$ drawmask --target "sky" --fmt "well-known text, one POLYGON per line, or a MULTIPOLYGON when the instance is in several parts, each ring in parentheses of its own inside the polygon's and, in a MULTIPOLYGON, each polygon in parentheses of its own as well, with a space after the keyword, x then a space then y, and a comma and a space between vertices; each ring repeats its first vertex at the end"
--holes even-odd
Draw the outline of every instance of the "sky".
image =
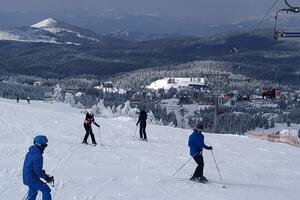
MULTIPOLYGON (((101 11, 110 9, 116 11, 144 12, 149 13, 164 14, 173 17, 203 21, 210 23, 218 23, 218 24, 235 22, 240 20, 249 18, 253 16, 263 16, 271 6, 275 0, 0 0, 1 7, 0 10, 5 11, 20 11, 24 12, 33 11, 41 11, 56 12, 77 10, 87 10, 92 13, 96 13, 101 11)), ((300 0, 288 0, 292 4, 294 3, 300 5, 300 0)), ((283 0, 280 0, 282 5, 283 0)))

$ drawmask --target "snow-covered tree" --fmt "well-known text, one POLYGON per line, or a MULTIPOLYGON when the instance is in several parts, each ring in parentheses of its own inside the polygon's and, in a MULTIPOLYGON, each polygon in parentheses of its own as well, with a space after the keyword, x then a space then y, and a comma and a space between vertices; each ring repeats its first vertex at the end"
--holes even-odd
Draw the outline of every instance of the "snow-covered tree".
POLYGON ((65 96, 64 103, 71 105, 73 107, 75 107, 76 103, 74 97, 74 95, 70 93, 66 93, 65 96))
POLYGON ((125 105, 122 110, 121 113, 122 116, 128 116, 128 114, 131 109, 130 102, 128 101, 124 103, 126 104, 125 105))
POLYGON ((86 107, 83 106, 81 102, 77 102, 75 106, 76 108, 80 109, 84 109, 86 107))
POLYGON ((155 119, 154 115, 152 111, 149 111, 147 119, 148 123, 156 124, 155 123, 155 119))
POLYGON ((134 108, 129 110, 127 115, 128 117, 137 118, 139 116, 139 112, 138 108, 134 108))
POLYGON ((116 107, 116 112, 115 110, 114 116, 117 117, 122 115, 122 105, 120 105, 116 107))
POLYGON ((92 106, 92 113, 96 116, 101 116, 101 113, 104 108, 103 100, 98 103, 92 106))
POLYGON ((114 115, 110 107, 109 106, 107 107, 104 106, 104 104, 103 100, 100 100, 98 104, 94 105, 92 108, 92 112, 97 116, 105 117, 107 118, 114 117, 114 115))
POLYGON ((63 102, 64 100, 64 99, 63 95, 62 90, 59 85, 60 84, 57 84, 55 90, 54 88, 53 99, 58 102, 63 102))

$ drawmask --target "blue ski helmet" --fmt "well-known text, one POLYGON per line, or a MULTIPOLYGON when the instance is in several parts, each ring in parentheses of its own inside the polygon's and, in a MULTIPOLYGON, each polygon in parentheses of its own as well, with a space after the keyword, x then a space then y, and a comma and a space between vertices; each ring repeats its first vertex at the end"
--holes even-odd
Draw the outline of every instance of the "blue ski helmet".
POLYGON ((38 135, 34 137, 34 145, 43 149, 45 149, 47 146, 48 140, 46 136, 42 135, 38 135))

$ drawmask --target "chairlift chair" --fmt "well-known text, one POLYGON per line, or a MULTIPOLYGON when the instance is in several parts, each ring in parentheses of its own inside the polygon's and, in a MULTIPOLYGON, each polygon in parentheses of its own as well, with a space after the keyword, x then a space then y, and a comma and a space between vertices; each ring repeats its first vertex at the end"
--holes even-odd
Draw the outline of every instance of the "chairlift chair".
POLYGON ((289 7, 287 8, 286 8, 278 10, 275 16, 274 34, 274 36, 273 36, 275 40, 300 40, 300 31, 292 30, 294 31, 288 30, 290 31, 284 30, 279 30, 277 26, 278 18, 279 13, 284 12, 282 11, 287 12, 287 14, 291 12, 292 13, 298 13, 300 12, 300 8, 298 7, 291 6, 287 1, 288 0, 284 0, 285 4, 289 7))

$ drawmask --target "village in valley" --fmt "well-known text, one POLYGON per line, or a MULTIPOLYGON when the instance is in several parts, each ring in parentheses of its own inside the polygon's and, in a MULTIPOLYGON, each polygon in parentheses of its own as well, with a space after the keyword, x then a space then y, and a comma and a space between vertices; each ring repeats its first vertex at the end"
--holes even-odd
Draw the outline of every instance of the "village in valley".
MULTIPOLYGON (((103 117, 117 117, 125 114, 119 110, 132 110, 130 113, 131 117, 137 117, 140 108, 145 108, 150 116, 151 123, 153 123, 183 128, 189 128, 193 127, 198 119, 201 119, 205 125, 207 131, 212 131, 223 134, 226 133, 243 135, 254 131, 267 132, 278 135, 282 131, 293 128, 291 135, 298 137, 298 125, 300 122, 300 115, 298 115, 298 108, 300 104, 300 91, 289 87, 283 87, 271 82, 253 80, 238 74, 222 73, 207 73, 200 77, 167 77, 153 81, 148 85, 143 85, 138 88, 132 89, 125 89, 117 88, 112 81, 102 82, 93 82, 86 80, 90 85, 84 84, 72 84, 65 87, 66 84, 56 84, 55 88, 49 89, 42 98, 47 102, 53 102, 57 101, 64 102, 81 109, 85 109, 86 106, 92 106, 97 112, 96 114, 103 117)), ((45 89, 45 83, 41 81, 31 83, 33 88, 41 88, 45 89)))

